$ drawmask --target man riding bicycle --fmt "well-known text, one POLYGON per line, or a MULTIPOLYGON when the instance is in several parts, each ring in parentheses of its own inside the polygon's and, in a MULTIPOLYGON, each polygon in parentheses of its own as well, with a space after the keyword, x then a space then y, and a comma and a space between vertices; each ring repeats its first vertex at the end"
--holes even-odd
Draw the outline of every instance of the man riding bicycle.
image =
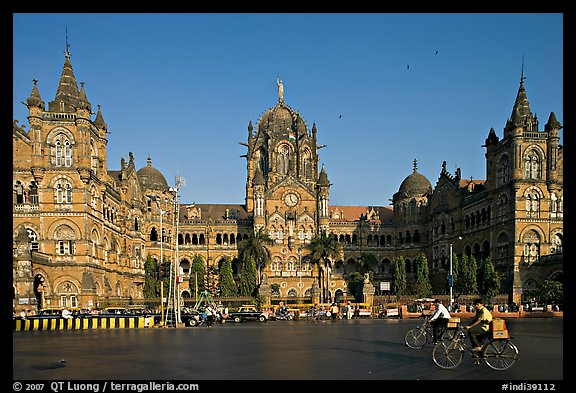
POLYGON ((474 319, 465 328, 467 329, 470 341, 473 347, 474 351, 478 352, 482 349, 480 343, 482 336, 486 334, 489 330, 491 322, 493 318, 491 313, 484 305, 483 300, 479 298, 474 301, 474 305, 476 310, 476 314, 474 319))
POLYGON ((442 303, 441 299, 435 299, 433 303, 435 306, 435 310, 433 314, 429 317, 429 321, 432 325, 433 329, 433 342, 437 343, 441 337, 442 332, 446 330, 450 317, 450 313, 442 303))

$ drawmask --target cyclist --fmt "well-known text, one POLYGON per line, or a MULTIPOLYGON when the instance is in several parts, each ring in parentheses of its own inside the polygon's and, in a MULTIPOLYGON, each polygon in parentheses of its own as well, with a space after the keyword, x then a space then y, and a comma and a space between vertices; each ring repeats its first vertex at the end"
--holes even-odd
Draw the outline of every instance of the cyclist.
POLYGON ((441 337, 443 331, 447 328, 448 322, 451 316, 449 312, 446 308, 442 303, 441 299, 436 299, 432 302, 435 306, 435 312, 430 316, 428 320, 431 324, 433 328, 433 341, 435 345, 441 337))
POLYGON ((482 336, 486 334, 488 331, 493 317, 490 311, 485 307, 482 299, 478 298, 479 299, 474 300, 474 305, 476 312, 474 319, 465 327, 468 332, 470 341, 473 347, 473 350, 477 352, 481 351, 481 342, 482 336))

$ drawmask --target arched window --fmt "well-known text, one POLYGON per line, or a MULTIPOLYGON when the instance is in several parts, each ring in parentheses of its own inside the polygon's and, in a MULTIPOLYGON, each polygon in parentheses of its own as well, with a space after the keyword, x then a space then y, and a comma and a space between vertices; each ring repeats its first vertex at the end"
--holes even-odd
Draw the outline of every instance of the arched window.
POLYGON ((503 233, 499 234, 497 238, 497 246, 498 258, 500 259, 504 259, 508 257, 509 255, 509 238, 507 234, 503 232, 503 233))
POLYGON ((310 151, 306 150, 303 153, 302 162, 301 177, 305 178, 306 179, 311 179, 312 177, 312 161, 310 151))
POLYGON ((552 236, 551 241, 550 253, 552 254, 556 254, 563 253, 563 236, 561 233, 557 233, 552 236))
POLYGON ((502 155, 498 163, 497 168, 497 186, 499 186, 508 183, 509 179, 509 172, 510 170, 509 159, 507 155, 502 155))
POLYGON ((540 207, 540 198, 539 194, 536 190, 532 189, 527 193, 526 198, 526 206, 527 216, 530 217, 539 217, 540 207))
POLYGON ((56 160, 56 166, 60 167, 61 166, 63 165, 63 149, 62 144, 60 140, 58 140, 57 139, 55 148, 56 160))
POLYGON ((92 140, 90 145, 91 165, 91 169, 93 172, 93 174, 97 174, 98 162, 99 162, 98 153, 93 141, 92 140))
POLYGON ((540 253, 540 237, 538 233, 534 230, 529 230, 524 236, 522 240, 524 246, 524 250, 523 257, 525 262, 530 263, 536 262, 538 260, 540 253))
POLYGON ((33 251, 38 251, 39 249, 38 241, 38 237, 36 233, 31 229, 27 228, 28 238, 29 236, 30 242, 30 249, 33 251))
POLYGON ((78 307, 78 292, 79 294, 78 288, 74 284, 69 281, 65 281, 57 286, 56 291, 59 298, 59 303, 60 307, 67 307, 74 308, 78 307))
POLYGON ((278 150, 277 163, 277 172, 282 175, 284 175, 288 173, 289 167, 289 159, 290 149, 285 145, 281 145, 278 150))
POLYGON ((32 181, 29 187, 29 203, 34 204, 38 204, 38 189, 37 185, 35 181, 32 181))
POLYGON ((66 167, 70 167, 72 163, 72 151, 70 142, 67 139, 64 143, 64 166, 66 167))
POLYGON ((542 165, 541 160, 537 152, 533 149, 526 154, 524 159, 525 167, 525 179, 542 179, 542 165))

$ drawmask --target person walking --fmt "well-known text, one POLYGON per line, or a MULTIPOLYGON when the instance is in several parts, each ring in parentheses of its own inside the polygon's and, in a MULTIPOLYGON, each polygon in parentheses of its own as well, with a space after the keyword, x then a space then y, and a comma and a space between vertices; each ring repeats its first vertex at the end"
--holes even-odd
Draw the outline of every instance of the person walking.
POLYGON ((440 340, 443 333, 447 329, 448 322, 451 316, 449 312, 440 299, 435 299, 433 303, 435 305, 435 309, 434 313, 430 316, 428 321, 432 325, 433 329, 433 342, 436 343, 440 340))
POLYGON ((339 309, 339 305, 338 307, 337 303, 332 303, 330 311, 331 313, 331 319, 334 320, 338 317, 339 309))
POLYGON ((493 317, 490 311, 485 307, 482 299, 479 298, 474 301, 474 305, 476 312, 474 319, 465 327, 467 329, 470 341, 473 347, 473 350, 477 352, 481 351, 481 342, 482 336, 488 332, 493 317))
POLYGON ((211 327, 214 321, 214 317, 215 311, 212 307, 211 305, 208 305, 205 310, 206 316, 207 327, 211 327))

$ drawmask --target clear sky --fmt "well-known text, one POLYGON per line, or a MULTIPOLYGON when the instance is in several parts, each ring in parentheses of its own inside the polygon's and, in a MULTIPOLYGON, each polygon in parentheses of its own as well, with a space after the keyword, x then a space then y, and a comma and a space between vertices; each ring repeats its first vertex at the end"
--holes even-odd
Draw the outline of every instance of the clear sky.
POLYGON ((500 138, 515 101, 523 66, 525 85, 532 112, 537 114, 542 131, 552 110, 563 125, 563 15, 558 13, 512 13, 386 14, 341 13, 201 14, 143 13, 13 14, 13 117, 28 128, 26 107, 21 103, 30 95, 35 78, 44 104, 54 99, 63 65, 67 31, 73 69, 78 83, 85 82, 85 91, 95 113, 99 104, 108 127, 108 170, 119 170, 121 158, 133 152, 137 170, 146 165, 148 156, 173 187, 176 174, 187 181, 180 191, 181 203, 244 203, 246 176, 246 148, 238 143, 247 141, 247 126, 278 102, 276 78, 283 80, 285 102, 304 117, 310 130, 316 122, 318 143, 328 145, 318 153, 331 181, 330 205, 387 205, 405 177, 411 174, 415 158, 419 171, 435 186, 444 160, 450 173, 460 166, 463 178, 486 179, 484 142, 492 126, 500 138))

